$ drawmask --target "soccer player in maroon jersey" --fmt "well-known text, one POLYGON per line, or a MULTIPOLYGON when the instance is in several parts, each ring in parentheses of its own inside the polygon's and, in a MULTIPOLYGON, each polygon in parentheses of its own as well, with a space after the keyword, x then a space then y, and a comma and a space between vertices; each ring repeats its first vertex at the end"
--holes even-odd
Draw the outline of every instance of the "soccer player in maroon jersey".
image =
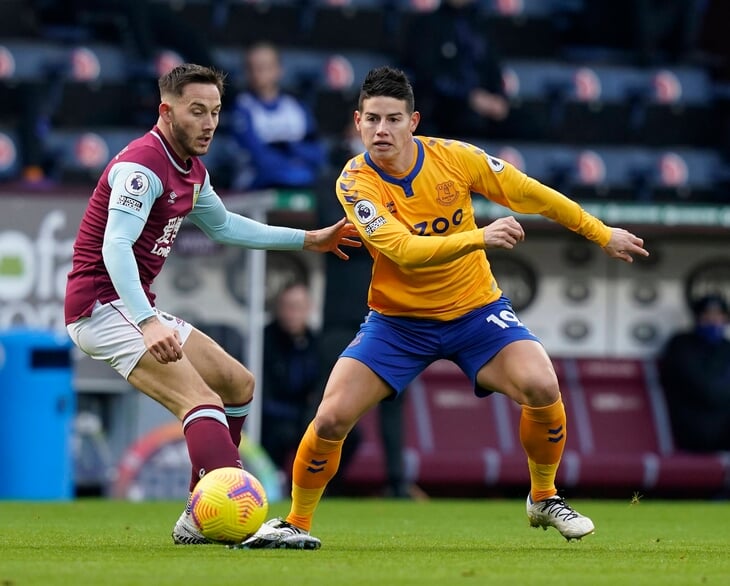
MULTIPOLYGON (((200 477, 212 469, 229 466, 241 467, 238 449, 242 428, 253 394, 254 376, 214 341, 183 320, 158 310, 150 288, 169 254, 182 222, 186 216, 216 242, 261 249, 299 249, 332 253, 347 260, 341 245, 360 246, 359 242, 349 238, 358 232, 344 218, 330 227, 309 231, 266 225, 228 211, 216 193, 200 156, 207 153, 218 123, 225 76, 216 70, 185 63, 159 78, 161 100, 157 125, 119 152, 105 168, 91 196, 74 245, 73 264, 68 277, 65 301, 65 320, 69 334, 78 347, 93 358, 106 361, 132 385, 167 408, 181 420, 192 466, 191 490, 200 477)), ((208 542, 199 531, 186 506, 172 533, 175 543, 191 544, 208 542)))

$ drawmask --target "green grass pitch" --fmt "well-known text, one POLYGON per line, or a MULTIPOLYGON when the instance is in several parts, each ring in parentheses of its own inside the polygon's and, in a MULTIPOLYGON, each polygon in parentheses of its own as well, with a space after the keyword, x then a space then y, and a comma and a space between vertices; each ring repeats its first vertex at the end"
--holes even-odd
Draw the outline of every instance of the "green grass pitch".
MULTIPOLYGON (((319 551, 231 550, 221 546, 173 546, 170 531, 183 505, 178 502, 132 503, 99 499, 82 499, 66 503, 0 502, 0 586, 70 585, 99 586, 226 586, 301 586, 496 585, 583 586, 730 585, 730 502, 630 500, 575 500, 570 503, 595 521, 597 532, 579 542, 565 540, 553 529, 545 531, 528 527, 522 500, 433 500, 422 502, 369 499, 328 498, 320 505, 313 532, 324 541, 319 551)), ((289 503, 275 503, 269 514, 285 515, 289 503)))

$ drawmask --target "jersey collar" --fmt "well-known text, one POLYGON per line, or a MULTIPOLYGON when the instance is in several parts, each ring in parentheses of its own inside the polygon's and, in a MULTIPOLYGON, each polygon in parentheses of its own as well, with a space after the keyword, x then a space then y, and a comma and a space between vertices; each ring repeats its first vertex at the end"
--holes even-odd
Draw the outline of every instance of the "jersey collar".
POLYGON ((417 156, 415 164, 410 172, 404 178, 397 178, 385 172, 373 162, 368 151, 364 155, 366 163, 379 175, 381 179, 387 182, 401 187, 407 197, 413 196, 412 182, 418 174, 423 166, 424 156, 424 150, 423 145, 420 140, 414 137, 413 140, 417 148, 417 156))
POLYGON ((176 154, 163 135, 156 124, 150 132, 153 136, 159 140, 166 153, 168 158, 179 173, 188 174, 192 169, 192 160, 184 161, 176 154))

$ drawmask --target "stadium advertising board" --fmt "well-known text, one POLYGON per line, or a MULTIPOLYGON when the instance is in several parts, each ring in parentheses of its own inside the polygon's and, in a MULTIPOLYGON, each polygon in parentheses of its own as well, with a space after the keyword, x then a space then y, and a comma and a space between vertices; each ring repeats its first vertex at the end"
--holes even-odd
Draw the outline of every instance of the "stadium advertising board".
POLYGON ((63 320, 63 301, 67 274, 71 266, 73 240, 86 202, 83 198, 55 195, 7 196, 3 196, 3 212, 0 216, 0 330, 18 326, 65 331, 63 320))

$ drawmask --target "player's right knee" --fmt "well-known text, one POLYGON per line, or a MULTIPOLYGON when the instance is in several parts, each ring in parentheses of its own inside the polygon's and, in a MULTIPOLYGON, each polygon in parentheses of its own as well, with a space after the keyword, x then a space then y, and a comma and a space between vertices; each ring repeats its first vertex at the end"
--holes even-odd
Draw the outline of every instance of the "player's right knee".
POLYGON ((345 438, 349 432, 354 426, 355 422, 351 422, 331 414, 324 414, 318 413, 314 421, 314 427, 318 436, 324 439, 337 441, 345 438))

